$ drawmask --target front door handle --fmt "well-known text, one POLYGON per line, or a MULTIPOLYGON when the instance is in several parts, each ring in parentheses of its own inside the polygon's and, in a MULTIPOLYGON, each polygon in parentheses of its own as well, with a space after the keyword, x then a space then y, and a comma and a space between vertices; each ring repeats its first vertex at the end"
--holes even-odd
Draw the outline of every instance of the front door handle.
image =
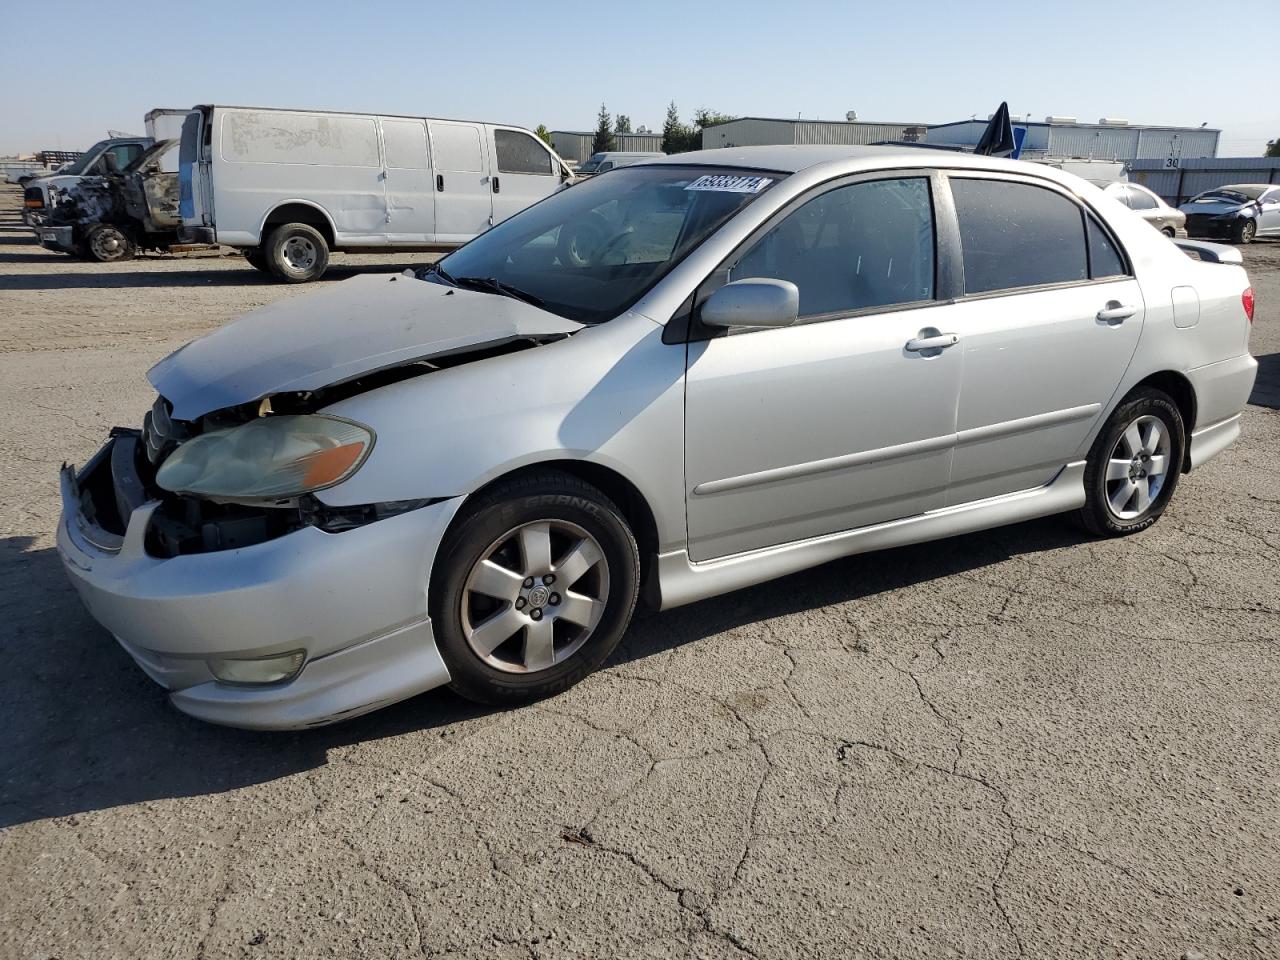
POLYGON ((952 346, 958 343, 959 337, 953 333, 947 333, 915 338, 905 343, 905 350, 912 352, 919 352, 931 350, 941 350, 952 346))
POLYGON ((444 179, 442 174, 437 174, 436 179, 436 187, 438 192, 443 192, 444 188, 444 179))
POLYGON ((1136 307, 1129 305, 1125 305, 1113 300, 1108 302, 1097 314, 1097 320, 1113 325, 1121 323, 1126 319, 1134 315, 1137 311, 1136 307))
POLYGON ((500 182, 498 177, 494 176, 492 179, 492 192, 496 194, 500 192, 500 182))

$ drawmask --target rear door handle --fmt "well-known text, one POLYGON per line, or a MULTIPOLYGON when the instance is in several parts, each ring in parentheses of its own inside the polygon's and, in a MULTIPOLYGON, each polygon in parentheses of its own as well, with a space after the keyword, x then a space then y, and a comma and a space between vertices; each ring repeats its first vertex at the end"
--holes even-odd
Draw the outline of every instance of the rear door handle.
POLYGON ((443 192, 444 188, 444 180, 443 175, 437 173, 436 180, 436 187, 438 192, 443 192))
POLYGON ((492 192, 496 194, 500 192, 500 182, 498 177, 494 176, 492 179, 492 192))
POLYGON ((1097 314, 1097 320, 1111 324, 1118 324, 1137 313, 1137 307, 1122 304, 1117 301, 1109 301, 1097 314))
POLYGON ((906 350, 912 352, 919 352, 928 350, 943 349, 950 347, 958 343, 959 337, 953 333, 946 333, 909 340, 905 345, 906 350))

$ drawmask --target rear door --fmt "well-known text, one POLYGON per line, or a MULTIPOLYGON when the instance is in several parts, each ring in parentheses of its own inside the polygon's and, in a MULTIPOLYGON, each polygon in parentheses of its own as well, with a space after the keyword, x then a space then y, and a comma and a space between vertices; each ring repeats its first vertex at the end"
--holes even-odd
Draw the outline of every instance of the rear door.
POLYGON ((1104 415, 1136 348, 1145 314, 1141 290, 1121 249, 1099 218, 1057 185, 1029 178, 956 171, 948 177, 958 227, 963 273, 963 293, 948 316, 963 353, 964 371, 957 414, 957 438, 948 503, 961 503, 1044 485, 1073 457, 1095 423, 1104 415))
POLYGON ((425 243, 435 236, 435 189, 425 121, 421 119, 380 118, 384 157, 383 177, 386 202, 386 234, 389 241, 395 243, 425 243))
POLYGON ((462 243, 487 230, 493 219, 492 190, 483 140, 483 125, 448 121, 430 120, 428 126, 436 189, 435 216, 436 240, 445 243, 462 243))
POLYGON ((557 159, 538 138, 524 131, 492 127, 493 146, 492 155, 495 159, 495 171, 492 183, 493 191, 493 215, 495 224, 554 192, 561 186, 561 166, 557 159))

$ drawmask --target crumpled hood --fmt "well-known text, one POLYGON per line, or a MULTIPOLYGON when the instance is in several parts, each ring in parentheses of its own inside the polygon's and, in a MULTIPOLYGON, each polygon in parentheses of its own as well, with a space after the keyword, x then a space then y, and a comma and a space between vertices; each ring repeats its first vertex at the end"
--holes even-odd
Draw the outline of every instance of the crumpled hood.
POLYGON ((579 331, 582 325, 512 298, 453 288, 400 275, 367 274, 354 277, 327 290, 291 297, 251 312, 220 329, 177 350, 147 371, 150 382, 173 406, 172 416, 183 421, 277 393, 314 390, 408 363, 522 339, 556 338, 579 331))
POLYGON ((1187 214, 1218 216, 1236 213, 1248 207, 1256 207, 1256 203, 1252 200, 1241 203, 1222 200, 1206 200, 1204 201, 1190 201, 1182 205, 1179 209, 1187 214))

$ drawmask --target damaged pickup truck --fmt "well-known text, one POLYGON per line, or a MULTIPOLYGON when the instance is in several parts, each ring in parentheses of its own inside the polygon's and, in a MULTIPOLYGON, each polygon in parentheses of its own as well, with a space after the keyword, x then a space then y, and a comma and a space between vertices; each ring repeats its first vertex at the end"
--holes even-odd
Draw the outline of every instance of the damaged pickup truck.
POLYGON ((178 241, 179 214, 178 174, 164 169, 164 157, 177 149, 178 139, 170 139, 153 144, 124 169, 116 169, 114 155, 106 154, 105 175, 82 178, 61 192, 58 204, 51 208, 35 232, 44 248, 102 262, 114 262, 132 259, 139 251, 150 249, 165 252, 178 241))
POLYGON ((1236 250, 1191 242, 1197 262, 1091 184, 1048 167, 930 149, 790 147, 719 149, 625 166, 528 207, 416 275, 365 276, 261 308, 165 358, 148 375, 159 395, 139 430, 119 430, 82 470, 63 467, 58 551, 86 606, 180 709, 211 722, 292 729, 342 719, 444 684, 475 700, 509 705, 562 691, 605 661, 622 637, 638 600, 666 609, 848 556, 1068 511, 1095 536, 1135 534, 1159 520, 1180 478, 1234 441, 1257 366, 1247 349, 1254 297, 1236 250))

